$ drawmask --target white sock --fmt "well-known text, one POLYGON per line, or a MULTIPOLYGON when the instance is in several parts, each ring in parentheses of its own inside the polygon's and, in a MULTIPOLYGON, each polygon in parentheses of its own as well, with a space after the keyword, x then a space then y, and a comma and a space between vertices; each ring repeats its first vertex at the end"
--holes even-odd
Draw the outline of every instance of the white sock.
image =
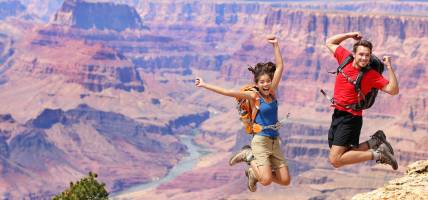
POLYGON ((375 150, 371 149, 369 150, 371 151, 373 156, 373 160, 377 160, 375 161, 379 160, 381 155, 379 154, 381 153, 375 150))

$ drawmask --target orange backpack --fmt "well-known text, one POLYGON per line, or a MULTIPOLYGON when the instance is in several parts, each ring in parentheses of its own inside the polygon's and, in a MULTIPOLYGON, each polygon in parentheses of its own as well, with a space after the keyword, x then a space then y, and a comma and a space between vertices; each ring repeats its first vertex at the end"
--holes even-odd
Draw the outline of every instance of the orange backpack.
MULTIPOLYGON (((280 127, 281 129, 281 125, 285 119, 279 121, 275 124, 266 126, 263 126, 254 122, 255 119, 260 105, 260 94, 255 85, 253 84, 251 85, 247 85, 241 88, 240 91, 243 92, 248 91, 252 91, 256 93, 256 97, 257 98, 253 99, 253 104, 251 104, 250 100, 243 98, 236 98, 238 112, 240 116, 240 120, 241 120, 245 128, 246 133, 255 135, 265 129, 270 129, 279 130, 280 127)), ((276 97, 275 93, 270 93, 271 97, 275 99, 276 97)), ((288 113, 286 118, 289 118, 290 113, 288 113)))
POLYGON ((258 91, 255 85, 246 85, 240 89, 241 92, 250 91, 252 91, 256 93, 256 98, 253 103, 252 105, 250 101, 250 100, 243 98, 236 98, 238 112, 240 116, 240 120, 241 120, 244 126, 245 130, 247 134, 256 134, 262 130, 261 126, 254 123, 254 121, 258 111, 260 103, 259 100, 260 99, 258 91))

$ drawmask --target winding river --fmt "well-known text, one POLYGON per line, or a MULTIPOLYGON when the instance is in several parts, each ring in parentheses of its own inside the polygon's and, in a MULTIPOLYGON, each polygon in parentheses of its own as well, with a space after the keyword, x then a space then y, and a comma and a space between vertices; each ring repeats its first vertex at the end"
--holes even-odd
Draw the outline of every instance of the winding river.
POLYGON ((134 186, 130 188, 115 194, 111 195, 112 199, 122 195, 126 195, 128 193, 132 193, 138 191, 156 188, 162 183, 166 183, 172 180, 176 177, 185 172, 189 171, 196 165, 198 160, 203 154, 202 152, 206 151, 206 150, 192 142, 193 136, 184 135, 180 135, 180 141, 185 145, 186 145, 190 154, 177 163, 177 165, 173 167, 165 177, 155 180, 151 182, 138 185, 134 186))

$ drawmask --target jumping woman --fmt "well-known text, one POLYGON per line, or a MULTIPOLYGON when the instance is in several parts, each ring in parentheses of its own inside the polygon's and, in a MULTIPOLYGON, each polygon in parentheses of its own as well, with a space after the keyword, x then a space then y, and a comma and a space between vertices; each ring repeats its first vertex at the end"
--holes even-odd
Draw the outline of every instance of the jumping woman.
POLYGON ((196 87, 204 88, 209 90, 226 96, 250 100, 252 107, 257 106, 258 108, 254 121, 253 126, 266 127, 275 127, 273 128, 264 128, 257 132, 252 139, 251 143, 251 147, 243 149, 231 157, 229 165, 233 165, 240 162, 246 162, 250 164, 249 168, 244 171, 248 179, 248 189, 252 192, 256 191, 256 182, 266 186, 274 182, 281 185, 289 185, 290 181, 288 166, 280 147, 280 142, 278 130, 280 126, 278 119, 278 102, 275 95, 283 72, 283 62, 277 38, 273 37, 268 37, 268 42, 273 45, 275 58, 275 64, 271 62, 263 63, 258 63, 253 67, 248 68, 254 75, 255 90, 245 91, 236 91, 223 88, 205 83, 201 78, 196 78, 195 83, 196 87))

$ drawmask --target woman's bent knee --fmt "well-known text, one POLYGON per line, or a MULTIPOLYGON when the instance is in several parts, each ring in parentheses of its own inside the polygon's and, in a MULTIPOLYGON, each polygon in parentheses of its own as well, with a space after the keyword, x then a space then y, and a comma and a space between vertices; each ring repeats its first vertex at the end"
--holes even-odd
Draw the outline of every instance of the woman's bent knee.
POLYGON ((286 186, 290 184, 291 180, 289 178, 284 180, 283 180, 279 183, 282 185, 286 186))
POLYGON ((267 178, 263 177, 261 179, 260 177, 259 183, 265 186, 270 185, 272 182, 272 178, 270 177, 271 178, 265 177, 267 178))

